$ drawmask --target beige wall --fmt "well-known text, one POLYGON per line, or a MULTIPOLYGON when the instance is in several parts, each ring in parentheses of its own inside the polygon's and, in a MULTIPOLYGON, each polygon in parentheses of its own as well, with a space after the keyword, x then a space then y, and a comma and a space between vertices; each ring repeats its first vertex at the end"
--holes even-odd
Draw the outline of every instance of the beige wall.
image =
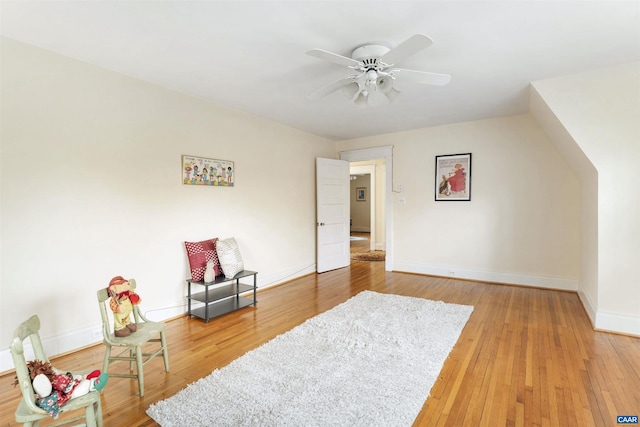
POLYGON ((363 174, 361 175, 357 175, 355 180, 350 181, 351 192, 350 203, 350 208, 352 224, 351 230, 355 232, 371 232, 371 185, 370 187, 371 178, 371 174, 363 174), (356 195, 357 188, 365 188, 366 194, 366 201, 358 201, 356 195))
MULTIPOLYGON (((584 142, 585 151, 597 169, 576 176, 574 161, 555 145, 532 116, 524 115, 456 124, 344 142, 337 144, 252 116, 225 109, 118 74, 2 38, 0 142, 1 182, 0 344, 4 349, 18 321, 35 312, 41 316, 49 353, 54 354, 98 341, 92 334, 100 321, 94 295, 114 274, 138 278, 144 309, 152 318, 163 319, 184 312, 185 279, 189 274, 182 241, 236 236, 247 266, 258 271, 261 287, 315 270, 314 157, 336 158, 338 151, 393 145, 393 184, 404 186, 401 194, 386 188, 381 196, 393 196, 393 267, 398 270, 581 291, 594 299, 594 309, 607 326, 635 324, 640 303, 640 272, 638 157, 637 111, 632 84, 620 86, 607 81, 607 75, 537 86, 574 138, 584 142), (473 152, 472 202, 435 202, 433 197, 434 155, 473 152), (180 183, 180 157, 183 153, 236 161, 236 188, 187 187, 180 183), (630 185, 623 197, 612 190, 622 175, 630 185), (594 84, 595 105, 577 95, 594 84), (598 267, 583 265, 597 257, 598 267), (583 224, 598 224, 596 233, 583 224), (622 97, 627 103, 610 109, 622 97), (597 178, 598 197, 591 196, 597 178), (563 95, 566 83, 573 98, 563 95), (599 211, 584 209, 596 203, 599 211), (576 99, 582 107, 573 112, 576 99)), ((6 350, 0 353, 0 372, 10 366, 6 350)))
POLYGON ((580 204, 580 190, 577 178, 538 124, 528 115, 469 122, 341 142, 337 145, 339 151, 393 145, 393 189, 402 184, 402 193, 394 192, 393 246, 394 270, 566 289, 577 290, 580 270, 579 232, 580 204), (434 202, 434 159, 436 155, 461 153, 472 152, 472 200, 468 202, 434 202))
POLYGON ((337 147, 341 151, 393 145, 393 186, 403 185, 404 193, 393 193, 394 270, 398 270, 555 288, 577 290, 594 325, 600 329, 640 335, 640 170, 636 164, 640 156, 640 63, 632 63, 587 73, 534 82, 531 97, 532 115, 484 120, 342 142, 337 147), (433 159, 436 154, 473 152, 472 202, 433 202, 433 159))
MULTIPOLYGON (((315 271, 315 171, 315 157, 337 158, 334 143, 275 123, 219 107, 124 76, 3 38, 1 50, 1 186, 0 346, 6 349, 16 324, 32 314, 40 314, 49 353, 54 354, 98 341, 93 333, 100 320, 94 293, 116 275, 137 278, 144 309, 154 319, 164 319, 184 312, 188 266, 182 241, 235 236, 248 269, 257 270, 260 287, 315 271), (182 153, 235 161, 235 188, 206 188, 181 184, 180 165, 182 153)), ((7 351, 0 353, 0 372, 9 365, 7 351)))
POLYGON ((576 75, 539 81, 532 84, 532 111, 544 126, 553 140, 573 163, 583 185, 582 220, 583 243, 582 248, 581 296, 596 327, 601 329, 612 330, 640 335, 640 228, 640 131, 640 63, 636 62, 576 75))

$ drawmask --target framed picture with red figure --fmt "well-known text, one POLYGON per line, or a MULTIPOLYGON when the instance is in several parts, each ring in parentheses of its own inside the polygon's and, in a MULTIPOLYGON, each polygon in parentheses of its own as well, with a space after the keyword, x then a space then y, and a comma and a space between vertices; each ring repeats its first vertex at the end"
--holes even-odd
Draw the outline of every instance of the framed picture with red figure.
POLYGON ((463 154, 441 155, 435 156, 435 201, 471 201, 471 153, 465 153, 463 154))

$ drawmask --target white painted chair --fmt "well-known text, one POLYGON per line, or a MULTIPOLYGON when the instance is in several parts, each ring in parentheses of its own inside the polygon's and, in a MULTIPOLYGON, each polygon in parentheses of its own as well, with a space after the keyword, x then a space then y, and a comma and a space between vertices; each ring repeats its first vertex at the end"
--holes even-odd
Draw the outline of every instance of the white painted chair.
MULTIPOLYGON (((39 334, 40 322, 38 315, 34 315, 19 325, 14 334, 10 349, 16 371, 16 375, 20 389, 22 393, 22 397, 15 414, 16 421, 28 427, 40 425, 40 420, 52 418, 45 410, 36 405, 35 396, 24 350, 26 340, 30 341, 35 356, 34 360, 45 362, 50 362, 44 350, 39 334)), ((52 426, 58 426, 72 423, 83 419, 88 427, 102 427, 101 397, 99 391, 92 391, 84 396, 73 398, 59 408, 61 414, 74 411, 83 412, 72 418, 61 417, 60 421, 53 424, 46 424, 52 426)), ((74 374, 87 374, 84 372, 70 372, 74 374)))
MULTIPOLYGON (((165 371, 169 373, 169 365, 168 352, 165 335, 165 323, 151 321, 142 315, 137 304, 133 306, 133 315, 137 327, 137 331, 126 337, 115 337, 113 330, 113 322, 112 313, 108 301, 110 296, 106 287, 97 291, 97 296, 101 313, 103 332, 103 342, 106 347, 103 365, 103 372, 108 373, 110 378, 116 377, 127 378, 136 378, 138 382, 139 396, 144 396, 144 373, 143 366, 156 356, 163 355, 165 371), (109 366, 116 361, 122 361, 129 362, 129 373, 108 372, 109 366), (160 348, 154 348, 153 352, 143 354, 142 347, 148 343, 158 343, 160 348), (120 347, 125 348, 116 355, 112 355, 112 347, 120 347)), ((135 279, 128 279, 132 289, 136 288, 135 279)))

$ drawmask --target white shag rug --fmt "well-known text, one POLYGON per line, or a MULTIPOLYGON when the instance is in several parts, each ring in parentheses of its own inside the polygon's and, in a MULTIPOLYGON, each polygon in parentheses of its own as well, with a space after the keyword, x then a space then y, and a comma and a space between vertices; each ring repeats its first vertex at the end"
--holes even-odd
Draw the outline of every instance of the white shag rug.
POLYGON ((163 427, 226 426, 410 426, 418 415, 445 361, 473 310, 472 306, 457 305, 418 298, 364 291, 345 302, 311 319, 242 356, 226 366, 191 384, 170 398, 158 402, 148 407, 147 414, 163 427))

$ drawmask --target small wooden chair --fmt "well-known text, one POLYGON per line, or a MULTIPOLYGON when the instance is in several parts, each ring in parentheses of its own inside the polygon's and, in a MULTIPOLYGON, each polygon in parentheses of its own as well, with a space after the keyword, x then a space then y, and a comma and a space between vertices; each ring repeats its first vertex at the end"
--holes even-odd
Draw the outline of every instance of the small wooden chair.
MULTIPOLYGON (((168 352, 165 335, 165 323, 149 321, 139 310, 139 305, 133 305, 133 314, 137 327, 137 331, 126 337, 115 337, 113 330, 112 312, 108 305, 110 296, 106 287, 97 291, 97 298, 99 303, 102 321, 103 333, 103 342, 106 347, 103 365, 103 372, 108 373, 110 378, 116 377, 127 378, 137 378, 140 398, 144 395, 144 373, 143 366, 156 356, 163 355, 165 371, 169 373, 169 365, 168 352), (133 372, 135 363, 135 373, 117 373, 108 371, 110 364, 117 361, 126 361, 130 363, 129 370, 133 372), (142 353, 142 347, 148 343, 159 343, 159 347, 150 353, 142 353), (120 353, 114 356, 112 354, 112 347, 125 347, 120 353)), ((135 279, 128 279, 132 289, 136 288, 135 279)))
MULTIPOLYGON (((39 426, 42 419, 51 419, 50 415, 43 409, 37 406, 35 402, 35 396, 24 351, 25 340, 29 339, 36 359, 45 362, 50 362, 45 352, 39 335, 40 321, 38 316, 34 315, 19 325, 15 332, 11 343, 10 350, 16 370, 16 376, 22 393, 22 397, 15 414, 16 421, 29 427, 34 426, 39 426)), ((70 418, 65 418, 53 424, 47 425, 56 426, 64 425, 84 419, 87 427, 102 427, 101 397, 99 391, 92 391, 84 396, 73 398, 60 407, 60 414, 83 409, 83 414, 70 418)), ((74 374, 87 374, 82 372, 70 372, 74 374)))

